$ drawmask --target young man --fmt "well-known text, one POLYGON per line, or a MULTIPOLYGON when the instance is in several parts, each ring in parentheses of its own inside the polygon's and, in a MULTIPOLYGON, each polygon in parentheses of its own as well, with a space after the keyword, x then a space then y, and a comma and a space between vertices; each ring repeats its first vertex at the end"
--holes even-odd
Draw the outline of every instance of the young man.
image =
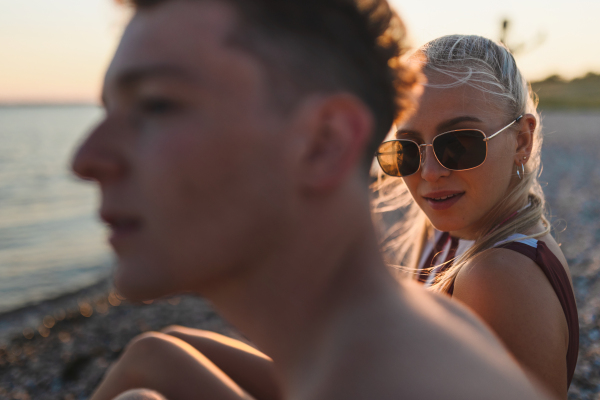
MULTIPOLYGON (((120 261, 114 281, 121 292, 132 300, 145 300, 184 291, 195 292, 211 300, 220 313, 274 360, 273 376, 261 379, 260 372, 269 373, 271 361, 255 349, 209 337, 217 346, 200 353, 191 334, 151 334, 138 339, 111 370, 92 399, 110 399, 130 389, 149 388, 171 400, 276 398, 295 399, 543 399, 489 332, 460 307, 422 290, 409 282, 397 284, 382 261, 370 216, 367 172, 374 149, 409 102, 409 90, 418 78, 398 61, 403 28, 384 0, 356 2, 345 0, 141 0, 107 74, 104 87, 105 118, 81 146, 72 164, 77 175, 97 181, 101 190, 101 217, 112 229, 110 241, 120 261)), ((161 398, 148 391, 132 391, 118 398, 161 398)))

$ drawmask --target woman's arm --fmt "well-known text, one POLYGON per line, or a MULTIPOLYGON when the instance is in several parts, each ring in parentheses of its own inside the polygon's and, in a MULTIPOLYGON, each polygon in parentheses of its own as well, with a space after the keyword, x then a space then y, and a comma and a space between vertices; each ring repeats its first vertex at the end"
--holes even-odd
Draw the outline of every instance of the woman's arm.
POLYGON ((554 393, 562 399, 567 398, 567 371, 566 358, 568 343, 568 327, 561 305, 551 285, 538 265, 522 254, 506 249, 490 249, 464 267, 456 277, 453 298, 464 303, 483 319, 499 337, 516 359, 554 393))

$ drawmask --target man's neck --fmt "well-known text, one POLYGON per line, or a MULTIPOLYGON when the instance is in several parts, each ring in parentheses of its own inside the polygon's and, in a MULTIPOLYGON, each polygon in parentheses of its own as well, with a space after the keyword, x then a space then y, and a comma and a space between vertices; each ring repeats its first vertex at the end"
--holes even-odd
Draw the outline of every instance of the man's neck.
POLYGON ((303 224, 298 225, 295 238, 270 259, 239 279, 232 279, 207 296, 222 314, 264 352, 273 358, 286 398, 295 400, 368 398, 393 399, 400 397, 447 398, 451 399, 480 398, 500 399, 511 398, 533 399, 542 398, 530 385, 490 332, 460 307, 441 297, 433 296, 411 282, 401 283, 394 281, 381 259, 367 207, 359 210, 337 210, 333 208, 301 214, 303 224), (437 376, 434 385, 426 376, 437 376), (483 382, 478 385, 468 385, 473 382, 483 382))
POLYGON ((362 204, 358 209, 352 210, 328 207, 304 213, 300 223, 295 229, 295 235, 286 248, 281 248, 272 258, 248 274, 221 287, 208 296, 222 315, 234 325, 265 353, 273 358, 287 387, 301 385, 296 381, 305 379, 299 371, 311 371, 307 366, 317 358, 319 350, 335 333, 335 324, 348 315, 348 309, 373 302, 374 298, 387 295, 397 288, 381 259, 367 204, 362 204))

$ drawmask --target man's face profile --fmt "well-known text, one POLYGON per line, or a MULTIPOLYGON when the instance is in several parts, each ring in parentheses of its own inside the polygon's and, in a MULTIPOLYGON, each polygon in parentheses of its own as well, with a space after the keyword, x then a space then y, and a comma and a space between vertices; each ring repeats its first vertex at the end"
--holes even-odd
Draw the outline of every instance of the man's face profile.
POLYGON ((222 2, 194 2, 172 1, 137 13, 128 27, 106 76, 103 94, 106 111, 105 119, 90 135, 75 156, 74 169, 81 176, 98 181, 101 189, 101 216, 111 227, 110 241, 120 260, 115 279, 117 286, 126 296, 136 299, 152 298, 178 291, 196 289, 218 283, 223 274, 231 274, 239 266, 249 267, 263 257, 280 239, 293 184, 290 159, 294 158, 293 131, 276 111, 272 110, 264 68, 253 56, 226 44, 227 38, 236 25, 235 10, 222 2))

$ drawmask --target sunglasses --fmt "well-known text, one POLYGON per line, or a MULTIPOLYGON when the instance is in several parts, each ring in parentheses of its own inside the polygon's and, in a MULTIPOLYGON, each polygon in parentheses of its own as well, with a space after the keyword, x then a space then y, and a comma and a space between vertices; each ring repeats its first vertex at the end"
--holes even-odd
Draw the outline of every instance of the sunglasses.
POLYGON ((432 146, 434 156, 441 165, 448 170, 461 171, 473 169, 483 164, 487 156, 487 142, 520 120, 523 116, 522 114, 505 127, 488 137, 483 131, 474 129, 462 129, 445 132, 435 136, 430 144, 420 144, 410 139, 397 139, 384 142, 379 146, 376 155, 378 162, 384 173, 391 176, 402 177, 412 175, 418 171, 424 159, 426 147, 432 146))

